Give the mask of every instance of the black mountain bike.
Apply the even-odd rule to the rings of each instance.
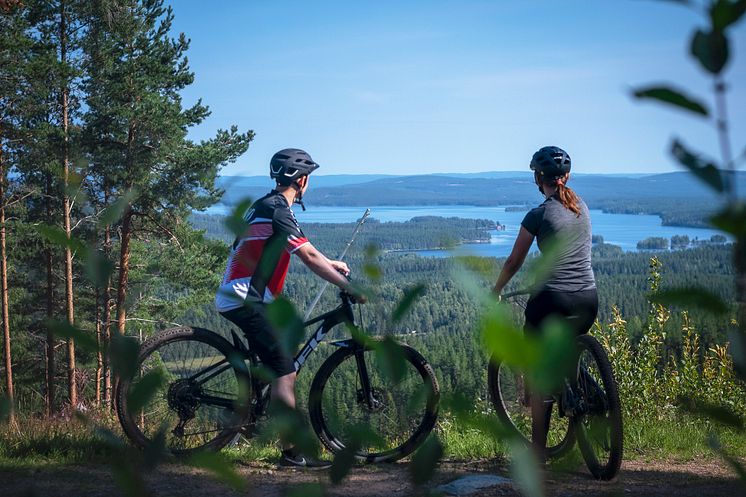
[[[142,344],[138,360],[139,374],[132,380],[120,380],[115,395],[117,413],[125,433],[134,444],[143,448],[159,443],[174,454],[183,455],[202,450],[217,450],[234,440],[240,432],[248,437],[252,435],[259,420],[265,417],[269,401],[270,385],[255,373],[260,365],[257,358],[234,330],[232,334],[232,343],[213,331],[192,327],[177,327],[160,332]],[[409,455],[425,440],[435,424],[438,409],[439,387],[432,368],[416,350],[406,345],[400,345],[404,363],[393,375],[387,359],[370,344],[363,345],[351,338],[332,342],[336,349],[322,364],[311,384],[308,406],[312,427],[325,447],[335,453],[349,447],[354,450],[357,459],[366,462],[391,462]],[[318,347],[332,328],[343,323],[354,324],[353,306],[354,298],[346,292],[340,292],[341,303],[337,308],[308,321],[303,326],[319,326],[293,360],[298,373],[307,359]],[[160,388],[147,404],[135,413],[128,409],[128,402],[136,396],[137,386],[150,377],[163,379]]]
[[[574,378],[565,378],[565,385],[562,391],[545,400],[550,404],[546,409],[550,411],[547,444],[547,458],[558,458],[572,448],[577,440],[582,456],[594,477],[604,480],[612,479],[619,472],[623,451],[623,430],[621,408],[617,386],[609,359],[603,347],[592,335],[581,335],[576,338],[578,360]],[[528,443],[531,439],[531,404],[523,373],[492,357],[488,367],[488,381],[490,397],[498,416],[505,426]],[[503,294],[503,299],[511,299],[517,305],[525,309],[527,291]]]

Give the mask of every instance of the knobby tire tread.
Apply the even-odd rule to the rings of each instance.
[[[183,340],[190,340],[202,342],[213,347],[228,357],[236,351],[226,339],[214,332],[203,328],[184,326],[164,330],[151,337],[141,344],[138,356],[138,369],[144,360],[160,347],[167,344]],[[140,449],[146,449],[152,442],[146,438],[138,427],[136,421],[127,410],[127,393],[135,378],[128,380],[122,380],[117,382],[115,394],[115,410],[123,430],[131,442]],[[198,448],[171,451],[172,455],[187,456],[200,451],[217,451],[234,439],[239,429],[225,430],[203,446]],[[233,367],[236,374],[246,374]]]
[[[420,353],[410,346],[400,344],[406,360],[412,364],[423,379],[423,384],[430,388],[431,395],[428,400],[428,408],[416,432],[404,443],[395,449],[379,454],[370,454],[360,451],[354,455],[357,460],[368,463],[383,463],[394,462],[407,456],[416,450],[425,440],[432,430],[437,419],[439,394],[439,387],[433,369]],[[344,347],[337,350],[325,360],[315,376],[310,390],[308,407],[312,426],[316,434],[326,448],[332,452],[337,453],[341,451],[344,444],[330,432],[324,420],[322,403],[323,391],[327,381],[336,368],[349,357],[354,355],[356,349]],[[371,347],[366,347],[364,351],[372,351]]]

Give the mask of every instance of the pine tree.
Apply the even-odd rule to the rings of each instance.
[[[126,201],[119,225],[119,255],[116,304],[117,332],[125,334],[132,236],[144,229],[167,240],[175,239],[173,225],[184,222],[190,210],[207,207],[220,197],[214,184],[219,168],[244,152],[253,136],[253,132],[239,133],[235,127],[228,131],[219,131],[214,139],[197,143],[186,138],[189,128],[203,121],[210,113],[201,102],[183,109],[179,92],[194,81],[185,57],[189,42],[183,34],[174,40],[169,35],[173,18],[172,8],[164,8],[162,0],[120,2],[106,12],[96,11],[91,17],[89,37],[85,44],[89,71],[85,83],[89,110],[85,125],[94,175],[108,180],[112,194]]]

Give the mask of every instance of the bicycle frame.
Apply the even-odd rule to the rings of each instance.
[[[352,297],[345,292],[340,292],[342,302],[337,308],[316,317],[304,323],[304,328],[321,323],[294,358],[294,367],[297,374],[308,358],[318,347],[332,328],[342,323],[354,324],[354,315],[352,309]],[[231,358],[225,358],[191,375],[187,380],[201,385],[235,365],[231,363]],[[372,406],[373,400],[367,371],[361,355],[356,357],[359,369],[361,383],[368,402]],[[244,340],[240,339],[237,333],[232,329],[233,348],[240,353],[241,362],[245,365],[245,361],[251,359],[252,354]],[[227,408],[232,408],[232,400],[209,396],[202,396],[201,402]],[[358,343],[351,339],[334,342],[334,346],[351,347]]]
[[[294,365],[296,373],[299,372],[306,360],[318,347],[328,332],[337,325],[345,322],[354,325],[354,315],[352,311],[350,296],[343,292],[340,293],[342,303],[336,308],[304,323],[304,329],[319,322],[321,322],[315,333],[311,335],[305,344],[296,355],[294,359]],[[348,346],[349,340],[334,342],[341,346]]]

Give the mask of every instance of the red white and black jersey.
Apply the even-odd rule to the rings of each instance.
[[[215,303],[218,311],[223,312],[241,307],[246,300],[257,302],[271,302],[282,290],[289,266],[291,254],[308,242],[299,225],[285,197],[274,189],[271,193],[256,201],[243,217],[248,226],[243,235],[234,241],[224,277],[216,296]]]

